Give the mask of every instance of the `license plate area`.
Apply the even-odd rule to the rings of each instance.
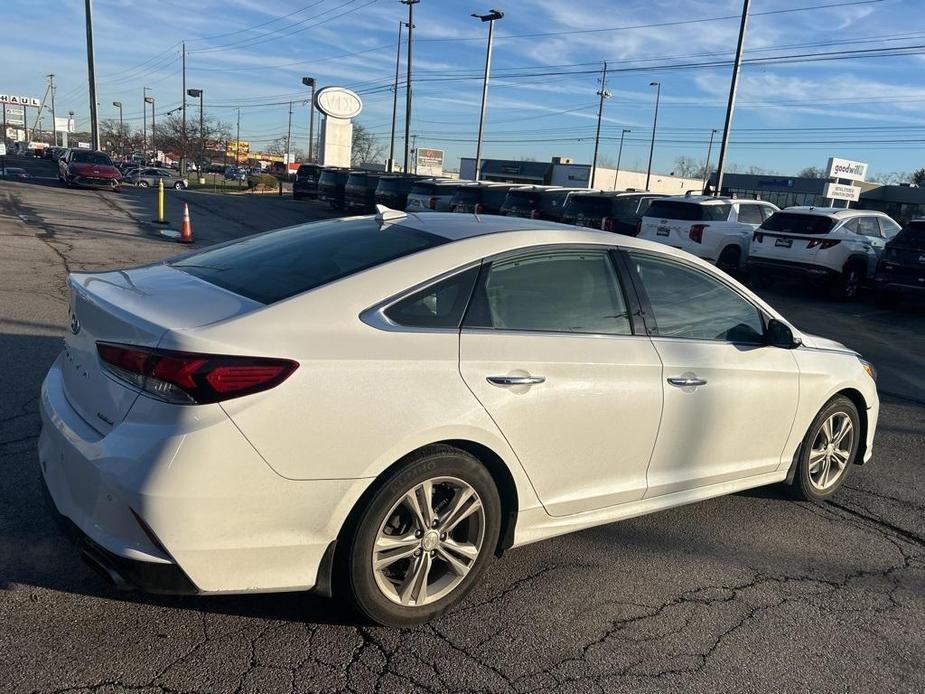
[[[658,226],[656,232],[658,236],[669,236],[670,234],[670,230],[668,227],[662,226]]]
[[[791,248],[793,240],[788,238],[777,238],[775,241],[775,247]]]

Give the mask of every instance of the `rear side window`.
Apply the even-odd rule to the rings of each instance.
[[[891,219],[889,219],[882,217],[878,217],[879,222],[884,238],[891,239],[900,231],[901,227]]]
[[[827,234],[833,227],[836,221],[826,216],[783,212],[777,212],[762,224],[761,228],[765,230],[796,234],[812,235]]]
[[[623,335],[632,334],[627,308],[612,260],[606,251],[577,249],[531,253],[492,263],[483,284],[477,289],[466,325],[470,327],[484,327],[504,330]]]
[[[740,204],[737,218],[739,222],[750,224],[761,224],[764,220],[761,214],[760,206],[751,204]]]
[[[685,221],[727,221],[731,208],[731,204],[702,204],[677,200],[660,199],[653,201],[644,216]]]
[[[611,200],[604,197],[589,195],[574,195],[569,198],[565,210],[564,214],[571,217],[581,215],[596,217],[605,217],[610,215],[611,207]]]
[[[444,237],[394,224],[381,231],[374,220],[366,218],[333,220],[268,232],[216,248],[203,251],[171,263],[175,267],[208,282],[261,303],[270,304],[376,266],[448,242]]]
[[[925,250],[925,221],[919,222],[912,221],[908,224],[894,237],[893,241],[896,245],[909,246],[919,249]]]
[[[882,238],[880,226],[876,217],[860,217],[858,220],[858,233],[865,236],[876,238]]]
[[[650,302],[656,323],[658,336],[690,339],[744,343],[762,343],[764,330],[762,318],[756,307],[719,280],[691,267],[643,254],[631,253],[632,261]]]
[[[441,329],[458,329],[479,273],[479,267],[476,266],[437,283],[406,297],[387,309],[384,314],[393,322],[406,327]]]

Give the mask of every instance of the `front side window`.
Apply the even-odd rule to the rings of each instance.
[[[440,329],[458,329],[471,295],[472,290],[479,273],[479,267],[476,266],[431,285],[402,299],[385,310],[385,315],[395,324],[406,327]]]
[[[630,253],[632,263],[648,297],[657,327],[657,336],[742,343],[763,343],[764,325],[757,308],[718,279],[699,270],[673,261],[639,253]]]
[[[476,291],[466,324],[470,327],[483,327],[508,330],[619,335],[632,335],[626,303],[611,257],[606,250],[567,249],[535,252],[493,262],[482,284]]]

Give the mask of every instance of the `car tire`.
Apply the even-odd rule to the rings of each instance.
[[[860,419],[857,408],[849,398],[840,395],[831,399],[819,412],[810,426],[797,454],[796,469],[790,491],[793,497],[800,500],[819,502],[831,498],[846,480],[858,454],[861,434]],[[845,445],[845,439],[851,440]]]
[[[430,447],[412,455],[406,462],[389,473],[368,499],[348,534],[345,572],[353,604],[367,618],[381,625],[404,627],[420,624],[435,618],[462,600],[488,565],[496,550],[500,530],[501,504],[497,489],[488,470],[473,456],[457,448],[442,445]],[[429,504],[425,501],[427,488],[431,490]]]
[[[148,188],[149,184],[145,181],[139,181],[137,184],[138,187],[143,188]]]
[[[185,189],[185,185],[181,182],[178,182],[174,184],[175,191],[176,190],[180,191]]]
[[[741,249],[737,246],[726,246],[720,254],[716,264],[718,268],[730,275],[737,274],[740,268],[741,258]]]
[[[847,301],[856,297],[864,280],[864,270],[861,264],[856,262],[849,262],[845,266],[842,272],[834,277],[831,282],[829,288],[830,297],[834,300],[839,301]]]

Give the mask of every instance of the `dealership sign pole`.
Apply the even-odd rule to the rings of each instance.
[[[721,190],[734,109],[739,75],[747,27],[747,23],[751,0],[744,0],[738,42],[736,51],[728,101],[720,150],[717,168],[717,180],[713,196],[719,196]]]

